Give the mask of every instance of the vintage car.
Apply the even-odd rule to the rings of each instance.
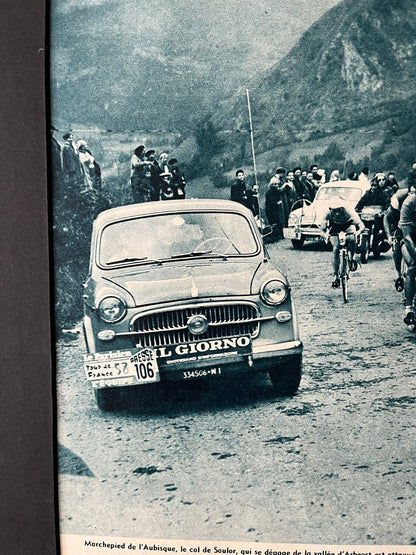
[[[302,343],[299,338],[296,315],[287,278],[274,265],[264,248],[261,234],[251,212],[240,204],[230,201],[192,199],[127,205],[107,210],[97,216],[93,228],[89,274],[84,286],[84,317],[83,324],[87,350],[84,360],[85,376],[93,389],[99,409],[110,410],[123,406],[123,394],[128,386],[144,387],[149,383],[172,380],[212,379],[244,372],[268,372],[277,395],[293,395],[299,387],[302,364]]]
[[[335,196],[345,199],[347,207],[354,208],[360,199],[369,187],[369,185],[353,180],[342,180],[344,181],[329,182],[320,186],[312,203],[303,200],[297,201],[293,207],[289,216],[288,227],[288,235],[291,239],[294,248],[301,249],[306,240],[313,240],[320,239],[320,228],[322,219],[328,208],[328,203],[331,198]]]

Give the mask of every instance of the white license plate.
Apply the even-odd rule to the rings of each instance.
[[[361,214],[361,220],[366,221],[373,221],[374,219],[374,214]]]
[[[93,386],[110,385],[123,385],[127,384],[131,385],[156,382],[160,381],[160,377],[156,354],[152,348],[141,348],[127,351],[113,351],[102,353],[95,353],[84,355],[84,369],[87,379]]]
[[[285,238],[290,239],[295,239],[295,232],[294,228],[289,227],[284,230],[284,234]]]

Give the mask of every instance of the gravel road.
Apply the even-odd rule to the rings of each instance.
[[[62,534],[99,534],[148,538],[170,538],[291,543],[416,545],[415,413],[416,367],[414,360],[416,335],[409,332],[402,322],[401,296],[393,288],[394,272],[390,253],[359,268],[350,278],[350,301],[344,305],[340,290],[331,289],[331,253],[309,243],[300,251],[294,251],[288,239],[268,247],[272,258],[285,269],[293,288],[304,347],[304,373],[298,394],[292,398],[275,399],[268,377],[263,375],[180,384],[168,387],[158,384],[128,399],[126,409],[113,414],[99,412],[82,371],[83,338],[60,340],[58,347],[58,411],[60,523]]]

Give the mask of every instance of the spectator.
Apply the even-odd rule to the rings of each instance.
[[[80,161],[83,166],[85,177],[85,191],[89,190],[93,190],[95,182],[95,173],[94,158],[91,153],[85,140],[79,140],[76,146],[78,153]]]
[[[265,209],[268,222],[273,227],[273,232],[269,239],[278,241],[284,239],[283,230],[285,223],[285,217],[283,200],[284,198],[283,188],[287,186],[291,187],[291,184],[287,185],[284,181],[283,177],[285,172],[283,168],[280,167],[276,169],[275,175],[271,179],[268,186],[268,189],[265,196]],[[292,174],[292,181],[293,179],[293,171]]]
[[[307,172],[306,176],[305,177],[301,176],[301,182],[303,186],[303,198],[310,201],[311,202],[314,200],[316,193],[318,187],[316,186],[314,181],[313,180],[313,175],[311,172]],[[309,179],[308,177],[309,174]]]
[[[236,177],[231,187],[230,200],[237,202],[245,206],[251,210],[256,217],[259,213],[258,206],[258,201],[256,204],[255,200],[257,197],[257,191],[246,187],[244,172],[241,168],[236,171]]]
[[[336,169],[332,171],[330,177],[329,182],[335,182],[340,180],[340,171],[337,169]]]
[[[150,172],[150,176],[146,174],[146,177],[151,177],[149,182],[150,186],[150,200],[159,200],[160,196],[160,175],[162,172],[160,168],[158,163],[155,158],[155,150],[152,149],[145,152],[146,160],[148,163],[148,172]]]
[[[386,187],[390,187],[393,189],[394,193],[399,189],[399,185],[397,180],[395,176],[395,173],[391,171],[392,172],[389,172],[387,176]]]
[[[84,171],[78,155],[72,133],[66,133],[62,136],[65,142],[62,148],[62,168],[66,186],[72,189],[76,189],[80,190],[83,189],[84,183]]]
[[[184,175],[181,171],[178,165],[178,162],[176,158],[173,158],[168,161],[168,165],[169,171],[172,175],[171,183],[174,193],[174,198],[178,199],[182,198],[183,200],[185,197],[185,191],[186,183]]]
[[[326,183],[326,173],[324,169],[317,169],[316,172],[317,176],[319,176],[319,180],[318,182],[319,186],[325,183]]]
[[[300,178],[301,178],[301,168],[299,167],[295,167],[292,172],[288,172],[288,180],[293,184],[296,194],[297,201],[298,200],[304,198],[304,187],[302,182]],[[292,176],[293,174],[293,178],[292,180]],[[290,173],[290,178],[289,176]]]
[[[164,173],[169,172],[168,163],[168,154],[164,152],[160,154],[159,159],[159,166],[162,173]]]
[[[140,144],[134,151],[134,153],[131,158],[131,165],[130,182],[132,193],[134,203],[141,203],[150,200],[150,193],[148,183],[146,179],[146,172],[150,172],[149,167],[149,163],[145,158],[144,154],[145,146]]]
[[[160,200],[170,200],[174,198],[174,191],[171,185],[172,175],[169,171],[163,172],[159,175],[160,181],[159,187],[160,189]]]
[[[368,190],[370,187],[370,181],[368,176],[369,174],[369,168],[366,166],[362,168],[361,172],[358,177],[358,181],[365,185]]]

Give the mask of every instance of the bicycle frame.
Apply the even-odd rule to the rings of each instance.
[[[339,243],[339,257],[340,261],[339,266],[339,274],[344,302],[345,304],[348,300],[348,283],[350,271],[350,254],[347,248],[346,239],[346,233],[342,231],[338,233]]]

